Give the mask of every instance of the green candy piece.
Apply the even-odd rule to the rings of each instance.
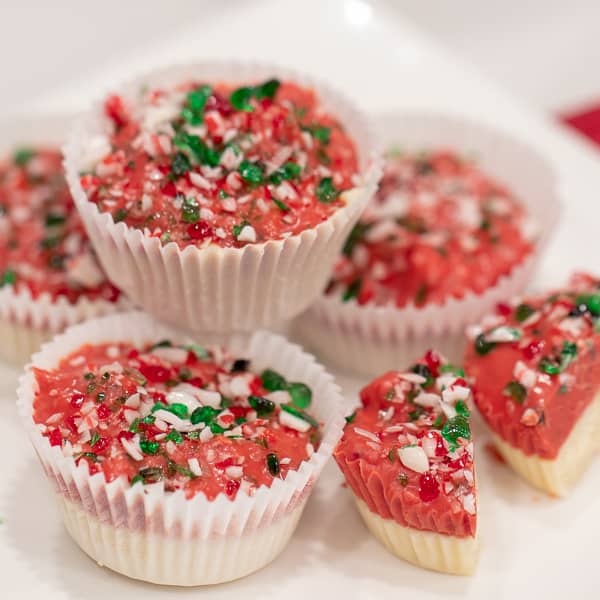
[[[306,384],[297,382],[288,383],[287,390],[291,397],[293,404],[301,409],[305,409],[309,407],[312,401],[312,391]]]
[[[160,444],[154,441],[142,440],[140,443],[140,447],[142,451],[146,454],[153,455],[157,454]]]
[[[527,391],[525,387],[520,383],[516,381],[510,381],[505,387],[503,393],[507,396],[511,398],[519,404],[523,404],[527,395]]]
[[[459,438],[468,439],[472,438],[468,419],[459,414],[447,420],[441,431],[443,437],[451,444],[456,444]]]
[[[250,112],[254,110],[252,104],[251,106],[250,101],[253,96],[253,89],[249,87],[242,87],[233,91],[230,97],[230,102],[233,108],[240,111]]]
[[[209,352],[203,347],[197,344],[190,344],[185,347],[185,349],[192,353],[200,360],[206,360],[210,358]]]
[[[285,378],[281,375],[275,371],[270,369],[265,369],[261,375],[261,381],[263,386],[265,390],[270,391],[274,391],[285,390],[287,386],[287,382]]]
[[[485,334],[481,333],[476,338],[474,344],[475,349],[478,354],[483,356],[489,353],[495,348],[496,344],[491,342],[486,342]]]
[[[17,276],[15,271],[9,269],[4,271],[0,277],[0,288],[6,285],[14,285],[16,281]]]
[[[174,156],[171,162],[171,173],[176,177],[180,177],[191,169],[191,164],[187,156],[181,152],[177,152]]]
[[[273,99],[277,91],[280,86],[280,81],[276,79],[271,79],[266,81],[262,84],[254,87],[253,90],[253,95],[259,100],[264,98]]]
[[[187,133],[183,131],[178,131],[173,139],[173,145],[180,149],[184,156],[188,159],[197,164],[205,164],[214,167],[218,165],[220,160],[220,154],[215,150],[211,148],[202,140],[198,136]]]
[[[181,114],[184,120],[193,125],[200,125],[203,121],[203,114],[205,107],[207,101],[212,94],[212,88],[207,85],[203,85],[188,93],[187,98],[187,102],[188,106],[184,107]]]
[[[589,295],[581,295],[577,297],[576,302],[579,305],[585,305],[586,307],[592,315],[596,316],[600,315],[600,294],[591,294]]]
[[[467,405],[466,404],[463,400],[458,400],[455,405],[455,409],[458,414],[466,418],[470,417],[470,412]]]
[[[259,417],[263,417],[272,414],[275,409],[275,403],[268,399],[263,397],[251,395],[248,399],[250,405],[256,412]]]
[[[280,471],[280,465],[279,460],[276,454],[271,453],[266,456],[268,470],[272,476],[278,475]]]
[[[172,429],[166,437],[165,440],[168,441],[172,441],[176,443],[177,444],[181,444],[183,441],[183,437],[181,433],[174,429]]]
[[[362,286],[362,278],[357,278],[351,282],[345,291],[342,296],[342,302],[347,302],[358,297],[360,293]]]
[[[26,165],[35,155],[35,151],[29,148],[21,148],[17,149],[13,155],[13,160],[14,164],[21,167]]]
[[[322,203],[331,203],[335,201],[341,192],[336,188],[331,177],[326,177],[321,179],[317,187],[316,192],[317,199]]]
[[[216,414],[221,410],[213,408],[209,406],[203,406],[195,409],[191,415],[190,420],[193,425],[195,425],[201,422],[208,423],[212,421]]]
[[[187,406],[183,404],[179,403],[174,403],[170,405],[164,409],[168,411],[183,419],[188,418],[189,412]]]
[[[434,378],[432,373],[428,366],[423,364],[418,363],[414,365],[411,369],[412,372],[425,378],[426,381],[422,384],[420,384],[422,388],[427,388],[431,386],[434,382]]]
[[[264,168],[261,163],[243,160],[240,165],[238,170],[243,180],[253,185],[257,185],[262,183],[264,179]]]
[[[534,308],[528,304],[522,303],[516,307],[515,312],[515,317],[518,322],[523,322],[535,312]]]
[[[194,198],[185,198],[183,202],[182,211],[182,221],[186,223],[197,223],[200,219],[199,206],[198,201]]]

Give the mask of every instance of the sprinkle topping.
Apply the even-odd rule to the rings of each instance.
[[[504,186],[481,171],[474,162],[449,151],[435,149],[425,153],[411,154],[393,150],[388,153],[383,179],[378,192],[365,213],[348,237],[327,292],[340,296],[344,302],[356,299],[358,303],[394,304],[400,307],[410,304],[421,306],[431,302],[442,302],[451,297],[461,298],[469,290],[481,292],[495,284],[499,277],[508,273],[532,251],[533,245],[527,232],[528,218],[524,207]]]
[[[546,458],[554,457],[576,421],[597,390],[596,356],[600,348],[600,281],[590,275],[578,274],[572,278],[568,288],[498,306],[497,314],[488,317],[470,332],[471,346],[467,353],[466,368],[476,381],[475,397],[483,415],[493,428],[512,444],[522,449],[528,454],[538,454]]]
[[[210,500],[222,492],[233,498],[241,488],[250,495],[259,485],[270,485],[275,477],[284,478],[289,470],[296,470],[302,461],[308,459],[319,443],[319,423],[308,413],[313,393],[305,383],[289,381],[279,373],[268,369],[259,376],[251,372],[249,361],[232,358],[221,348],[206,349],[196,345],[183,347],[164,340],[154,345],[138,349],[128,344],[85,346],[62,360],[57,369],[35,371],[39,390],[34,401],[34,419],[52,446],[60,446],[64,455],[86,463],[91,475],[102,471],[108,482],[124,474],[133,485],[162,482],[168,492],[183,488],[189,498],[202,491]],[[294,393],[288,394],[289,402],[280,405],[268,398],[272,387],[280,388],[278,393],[303,389],[301,401],[295,405]]]
[[[27,287],[34,298],[43,293],[49,293],[52,298],[65,297],[74,304],[82,295],[92,299],[117,300],[119,293],[105,277],[96,259],[68,189],[62,170],[62,156],[60,150],[50,147],[27,148],[16,149],[11,156],[0,160],[0,287],[14,286],[17,291]]]
[[[270,79],[250,85],[234,86],[225,83],[187,82],[168,88],[141,90],[136,98],[108,97],[103,107],[112,131],[109,137],[90,140],[88,173],[82,174],[81,183],[91,201],[120,221],[166,243],[175,242],[182,247],[189,245],[203,247],[213,244],[237,247],[295,235],[324,221],[345,203],[342,193],[352,188],[358,167],[355,145],[338,120],[324,110],[314,92],[291,82]]]
[[[413,510],[419,511],[417,497],[421,502],[421,508],[435,502],[435,514],[449,513],[455,515],[475,513],[475,490],[470,423],[471,392],[462,370],[448,364],[437,352],[429,351],[426,356],[409,370],[404,372],[392,371],[375,380],[361,391],[362,406],[348,419],[343,438],[335,454],[336,459],[344,472],[356,472],[349,465],[360,462],[359,470],[376,489],[375,482],[381,479],[385,497],[384,504],[394,497],[394,506],[403,505],[403,519],[408,519]],[[422,529],[426,519],[414,518]],[[360,487],[352,487],[362,497]]]

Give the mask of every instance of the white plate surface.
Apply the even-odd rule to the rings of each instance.
[[[287,599],[328,598],[362,599],[403,598],[414,600],[457,598],[484,600],[533,598],[600,598],[595,571],[600,525],[597,509],[600,481],[599,461],[567,502],[546,499],[516,479],[484,451],[485,436],[479,435],[477,460],[480,488],[481,561],[476,576],[466,579],[427,573],[393,558],[370,537],[359,518],[333,464],[326,469],[290,546],[273,565],[243,580],[211,589],[175,590],[144,585],[99,568],[76,548],[62,527],[47,486],[19,424],[14,407],[15,371],[0,368],[0,452],[2,457],[0,485],[0,598],[82,599],[184,597]],[[210,56],[242,56],[273,60],[327,77],[371,111],[408,108],[444,110],[484,120],[531,142],[553,162],[560,176],[565,199],[564,220],[547,252],[534,285],[557,285],[574,268],[600,269],[595,243],[600,229],[600,161],[592,148],[518,101],[417,30],[386,2],[369,4],[359,0],[262,1],[250,3],[228,2],[218,10],[204,11],[177,36],[148,40],[136,29],[139,52],[110,63],[101,71],[32,100],[30,110],[79,108],[92,97],[135,72],[164,62]],[[351,404],[361,382],[341,378]],[[97,27],[109,27],[112,14]]]

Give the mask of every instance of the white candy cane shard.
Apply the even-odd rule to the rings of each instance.
[[[521,332],[517,329],[511,327],[505,326],[497,327],[485,335],[485,341],[489,343],[506,343],[515,341],[520,340],[522,336]]]
[[[407,446],[402,448],[398,449],[398,456],[403,465],[412,470],[418,473],[426,473],[429,469],[429,460],[423,448],[419,446]]]

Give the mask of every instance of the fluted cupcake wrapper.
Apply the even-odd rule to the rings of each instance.
[[[169,67],[152,72],[123,86],[120,91],[126,98],[133,97],[142,86],[163,86],[187,80],[206,81],[249,82],[275,76],[292,80],[316,90],[324,107],[341,121],[354,140],[359,154],[361,172],[357,186],[341,195],[347,202],[328,219],[311,229],[285,239],[247,245],[241,248],[223,248],[213,245],[200,249],[192,245],[182,250],[175,242],[164,245],[156,238],[149,237],[123,223],[115,223],[110,214],[100,212],[95,204],[89,201],[81,185],[79,174],[86,143],[92,136],[106,131],[107,123],[99,107],[84,116],[72,132],[64,149],[66,171],[71,190],[103,266],[114,283],[149,313],[166,322],[198,332],[248,331],[261,327],[275,325],[300,313],[320,294],[326,284],[335,260],[348,234],[375,190],[381,175],[381,160],[374,134],[367,120],[342,96],[323,83],[293,71],[269,64],[215,61]]]
[[[233,501],[223,494],[209,501],[203,493],[187,500],[183,491],[166,492],[162,484],[130,486],[125,476],[107,483],[102,472],[91,476],[85,460],[77,467],[72,457],[64,456],[60,448],[51,446],[31,417],[36,382],[31,367],[54,368],[61,358],[85,344],[127,341],[138,346],[166,338],[184,342],[192,341],[187,335],[157,322],[143,313],[131,312],[90,321],[83,325],[73,327],[44,346],[33,358],[21,379],[18,391],[18,410],[43,467],[57,492],[67,528],[81,548],[100,563],[131,577],[168,585],[199,585],[217,583],[241,577],[262,567],[275,558],[288,542],[317,478],[341,436],[343,425],[343,397],[333,379],[311,356],[279,336],[265,332],[199,340],[203,343],[223,343],[234,355],[251,359],[253,369],[274,368],[290,379],[306,382],[313,390],[312,414],[323,424],[321,444],[313,455],[283,479],[275,479],[270,487],[262,486],[251,496],[239,492]]]
[[[15,291],[12,286],[5,286],[0,289],[0,358],[17,366],[23,366],[35,351],[39,349],[42,343],[69,326],[90,318],[97,317],[119,311],[131,305],[122,298],[117,303],[104,300],[91,300],[83,295],[76,303],[70,303],[65,297],[51,298],[49,294],[43,294],[34,299],[28,289]],[[0,124],[0,155],[4,155],[19,146],[52,144],[58,148],[63,142],[74,115],[58,114],[40,115],[20,115],[3,118]]]
[[[373,304],[359,305],[354,299],[344,303],[339,297],[322,295],[294,322],[294,335],[324,360],[350,372],[367,375],[376,375],[409,363],[429,348],[435,347],[451,360],[460,360],[465,345],[464,329],[492,310],[497,303],[521,293],[531,279],[540,256],[560,216],[559,186],[554,170],[538,153],[520,141],[484,125],[463,118],[417,112],[407,112],[379,116],[380,135],[385,146],[399,145],[408,150],[418,151],[429,148],[447,148],[464,153],[475,153],[482,169],[509,187],[526,206],[537,229],[535,250],[508,274],[499,278],[496,284],[480,294],[468,290],[462,298],[449,298],[442,304],[427,304],[420,308],[411,303],[401,309],[392,304],[379,306]]]
[[[89,319],[115,313],[131,307],[130,303],[122,297],[116,302],[101,300],[91,300],[83,296],[74,304],[69,303],[63,296],[53,300],[47,293],[34,299],[27,288],[16,293],[9,287],[0,290],[0,358],[20,368],[30,359],[33,353],[39,350],[42,344],[70,326]]]

